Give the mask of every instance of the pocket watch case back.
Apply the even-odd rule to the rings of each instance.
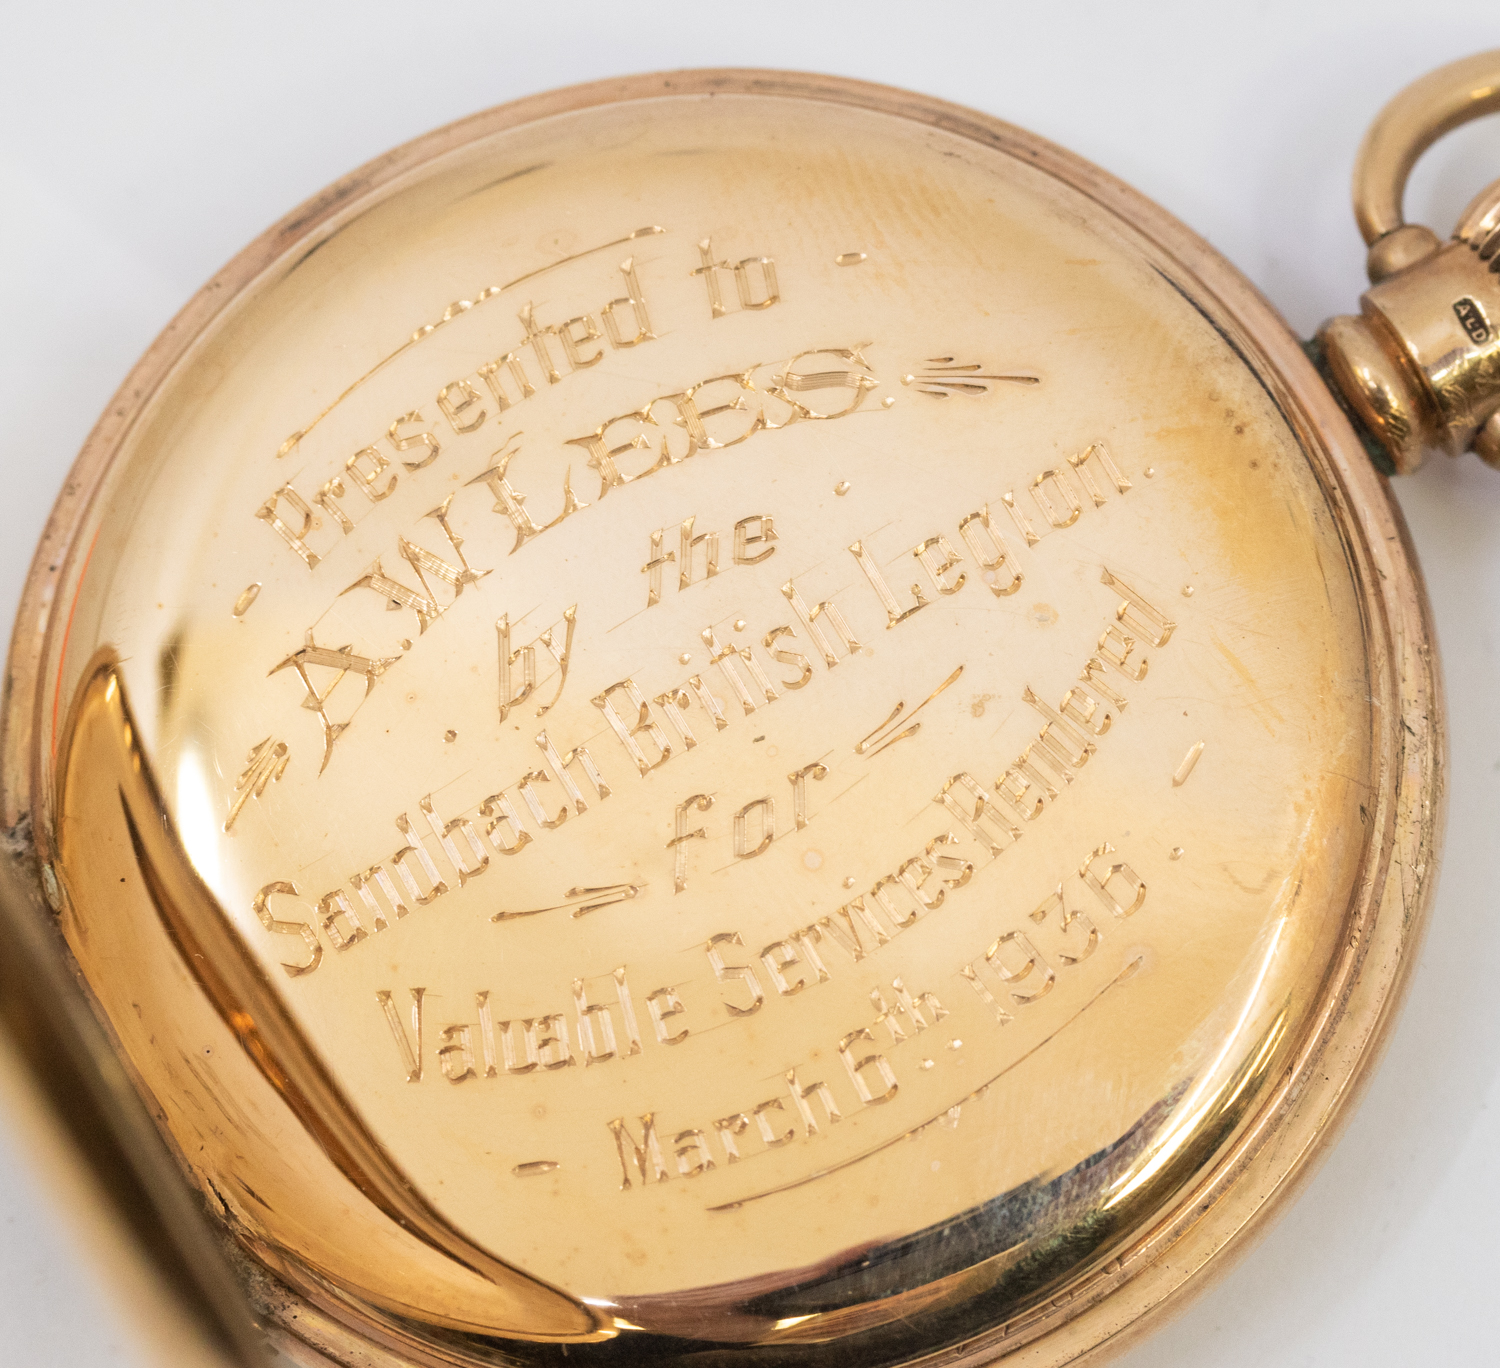
[[[396,1363],[984,1361],[1014,1351],[1057,1364],[1123,1340],[1286,1194],[1365,1070],[1402,982],[1430,887],[1442,771],[1437,689],[1422,591],[1384,482],[1287,328],[1234,270],[1162,211],[1085,163],[1009,126],[927,98],[828,78],[714,71],[604,83],[519,102],[429,135],[353,175],[251,246],[194,300],[134,373],[75,467],[27,592],[6,720],[6,825],[29,813],[43,889],[87,993],[289,1352]]]

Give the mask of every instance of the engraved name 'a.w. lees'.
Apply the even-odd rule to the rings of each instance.
[[[1146,901],[1146,885],[1108,841],[1093,845],[1042,904],[974,946],[960,947],[942,981],[910,985],[882,952],[971,888],[1080,778],[1148,671],[1147,649],[1166,647],[1176,626],[1148,597],[1101,563],[1099,635],[1069,690],[1049,701],[1024,684],[1017,694],[1036,727],[1018,756],[968,757],[933,794],[929,830],[843,901],[757,946],[731,925],[706,936],[696,976],[633,990],[631,964],[558,981],[551,1009],[506,1010],[506,988],[474,987],[471,1019],[433,1023],[429,988],[391,984],[373,1001],[406,1081],[464,1083],[592,1068],[679,1045],[714,1021],[740,1021],[838,980],[858,980],[871,1012],[827,1045],[840,1064],[834,1075],[815,1067],[815,1048],[785,1067],[779,1088],[724,1116],[704,1119],[657,1107],[603,1119],[620,1167],[620,1189],[707,1174],[824,1134],[854,1111],[891,1104],[909,1070],[937,1070],[964,1045],[953,1029],[955,992],[978,1004],[990,1032],[1035,1009]],[[545,718],[570,688],[583,690],[606,730],[580,739],[535,730],[536,763],[454,813],[426,793],[393,819],[400,846],[316,898],[311,919],[292,913],[303,894],[293,879],[268,882],[253,899],[263,929],[300,947],[281,967],[294,980],[363,945],[658,771],[865,653],[861,636],[902,631],[921,611],[966,591],[1006,600],[1024,585],[1024,557],[1134,488],[1115,456],[1099,441],[969,505],[896,554],[878,527],[843,545],[861,587],[813,602],[774,568],[785,545],[772,499],[719,526],[689,516],[645,532],[638,565],[642,609],[692,610],[688,591],[733,572],[741,600],[761,599],[760,623],[702,624],[707,670],[575,682],[576,644],[622,624],[598,621],[586,596],[538,613],[507,604],[494,621],[497,719]],[[566,441],[599,482],[581,498],[568,462],[549,517],[520,473],[546,456],[534,440],[500,428],[540,390],[658,337],[636,258],[619,264],[622,294],[595,311],[544,326],[531,302],[518,307],[519,342],[402,414],[307,493],[285,481],[255,513],[312,572],[402,480],[420,479],[458,440],[486,430],[495,434],[479,468],[329,600],[372,592],[405,627],[401,640],[331,646],[308,627],[303,645],[269,668],[269,678],[294,676],[323,730],[322,775],[365,698],[467,591],[482,592],[496,565],[624,486],[801,422],[838,420],[863,408],[881,382],[867,355],[877,346],[809,347],[660,393]],[[579,883],[534,906],[497,887],[490,922],[581,916],[686,891],[700,875],[694,848],[727,835],[733,862],[756,860],[784,836],[804,829],[863,777],[828,785],[833,752],[799,758],[775,792],[674,794],[657,876],[632,884]],[[706,239],[690,272],[705,283],[710,319],[773,307],[782,297],[773,259],[719,260]],[[924,711],[964,676],[964,661],[935,662],[932,690],[832,743],[867,767],[922,730]],[[1037,382],[941,357],[901,381],[932,397],[986,395],[998,381]],[[288,745],[269,737],[250,753],[224,829],[287,768]],[[900,1119],[900,1133],[839,1164],[856,1163],[933,1124],[956,1128],[964,1104],[989,1084],[962,1089],[933,1117]],[[455,500],[487,497],[500,538],[455,530]],[[1049,1028],[1054,1035],[1133,973],[1134,961]],[[453,306],[402,350],[506,287]],[[714,1209],[733,1209],[811,1178],[742,1195]],[[556,1169],[551,1160],[515,1166],[517,1177]],[[334,695],[348,676],[364,682],[345,700]],[[522,616],[548,623],[520,631]]]

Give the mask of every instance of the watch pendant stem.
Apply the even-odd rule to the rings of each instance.
[[[1326,377],[1348,406],[1358,424],[1388,458],[1396,473],[1410,473],[1435,451],[1455,456],[1469,449],[1500,469],[1500,180],[1489,186],[1471,203],[1446,244],[1428,227],[1403,222],[1402,201],[1407,176],[1420,154],[1440,136],[1466,122],[1500,110],[1500,51],[1490,51],[1438,69],[1402,91],[1381,111],[1366,136],[1355,165],[1354,202],[1357,221],[1369,247],[1367,264],[1372,286],[1362,297],[1360,315],[1330,318],[1316,335]]]

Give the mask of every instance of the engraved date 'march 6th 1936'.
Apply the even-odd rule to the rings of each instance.
[[[657,1128],[667,1119],[656,1109],[604,1121],[620,1164],[620,1190],[703,1175],[824,1134],[853,1110],[885,1107],[902,1091],[897,1066],[926,1072],[966,1044],[951,1025],[961,1017],[930,987],[910,988],[898,973],[885,984],[873,983],[866,992],[873,1016],[840,1037],[835,1052],[844,1072],[831,1078],[812,1072],[815,1049],[787,1069],[771,1095],[701,1126]],[[521,1017],[503,1014],[489,988],[474,991],[475,1020],[430,1026],[427,988],[381,989],[374,994],[409,1084],[429,1079],[429,1060],[449,1084],[545,1075],[639,1056],[644,1050],[677,1047],[692,1035],[690,1006],[700,987],[681,983],[637,996],[623,964],[607,975],[572,978],[571,1008]],[[966,982],[983,1006],[983,1018],[968,1017],[969,1028],[992,1036],[1047,999],[1061,979],[1091,961],[1115,925],[1137,914],[1147,901],[1147,884],[1107,842],[1092,850],[1019,925],[1012,909],[1002,910],[1002,931],[984,948],[972,947],[941,984]],[[955,1129],[963,1107],[1025,1058],[1048,1043],[1137,971],[1138,956],[1095,987],[1064,1017],[1053,1012],[1048,1032],[976,1088],[971,1081],[935,1114],[906,1124],[894,1139],[906,1138],[936,1123]],[[750,1007],[720,1003],[733,1019],[753,1014],[763,996],[757,971],[747,964],[726,965],[722,952],[743,942],[738,935],[720,934],[706,942],[707,959],[718,980],[748,985],[754,996]],[[853,973],[872,950],[851,927],[837,939],[840,975]],[[949,859],[950,868],[928,910],[943,906],[944,890],[964,888],[974,875],[972,863]],[[821,1169],[709,1209],[726,1210],[826,1176],[833,1170]],[[835,1165],[838,1169],[865,1160],[895,1141],[888,1139]],[[760,956],[773,983],[785,968],[769,948]],[[831,977],[822,956],[812,956],[821,982]],[[671,1146],[675,1164],[666,1162],[662,1140]]]

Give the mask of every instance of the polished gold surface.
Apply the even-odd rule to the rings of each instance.
[[[278,1343],[308,1363],[674,1362],[710,1353],[751,1363],[1067,1361],[1117,1348],[1294,1184],[1371,1058],[1420,930],[1441,795],[1436,687],[1419,586],[1381,480],[1295,342],[1249,287],[1182,227],[1095,170],[1013,129],[939,103],[848,82],[722,71],[612,83],[523,102],[436,133],[340,184],[239,257],[163,337],[79,461],[23,607],[5,739],[6,825],[30,813],[38,882],[92,1002],[181,1164],[235,1244],[250,1296]]]
[[[1479,54],[1433,72],[1395,96],[1372,125],[1361,147],[1354,178],[1355,215],[1369,248],[1368,271],[1373,287],[1361,298],[1361,315],[1331,318],[1318,333],[1333,383],[1399,474],[1411,472],[1432,452],[1454,456],[1472,448],[1490,465],[1500,465],[1500,261],[1500,180],[1482,190],[1462,216],[1449,243],[1442,244],[1430,228],[1403,222],[1402,202],[1406,181],[1419,155],[1439,137],[1469,121],[1500,110],[1500,51]]]

